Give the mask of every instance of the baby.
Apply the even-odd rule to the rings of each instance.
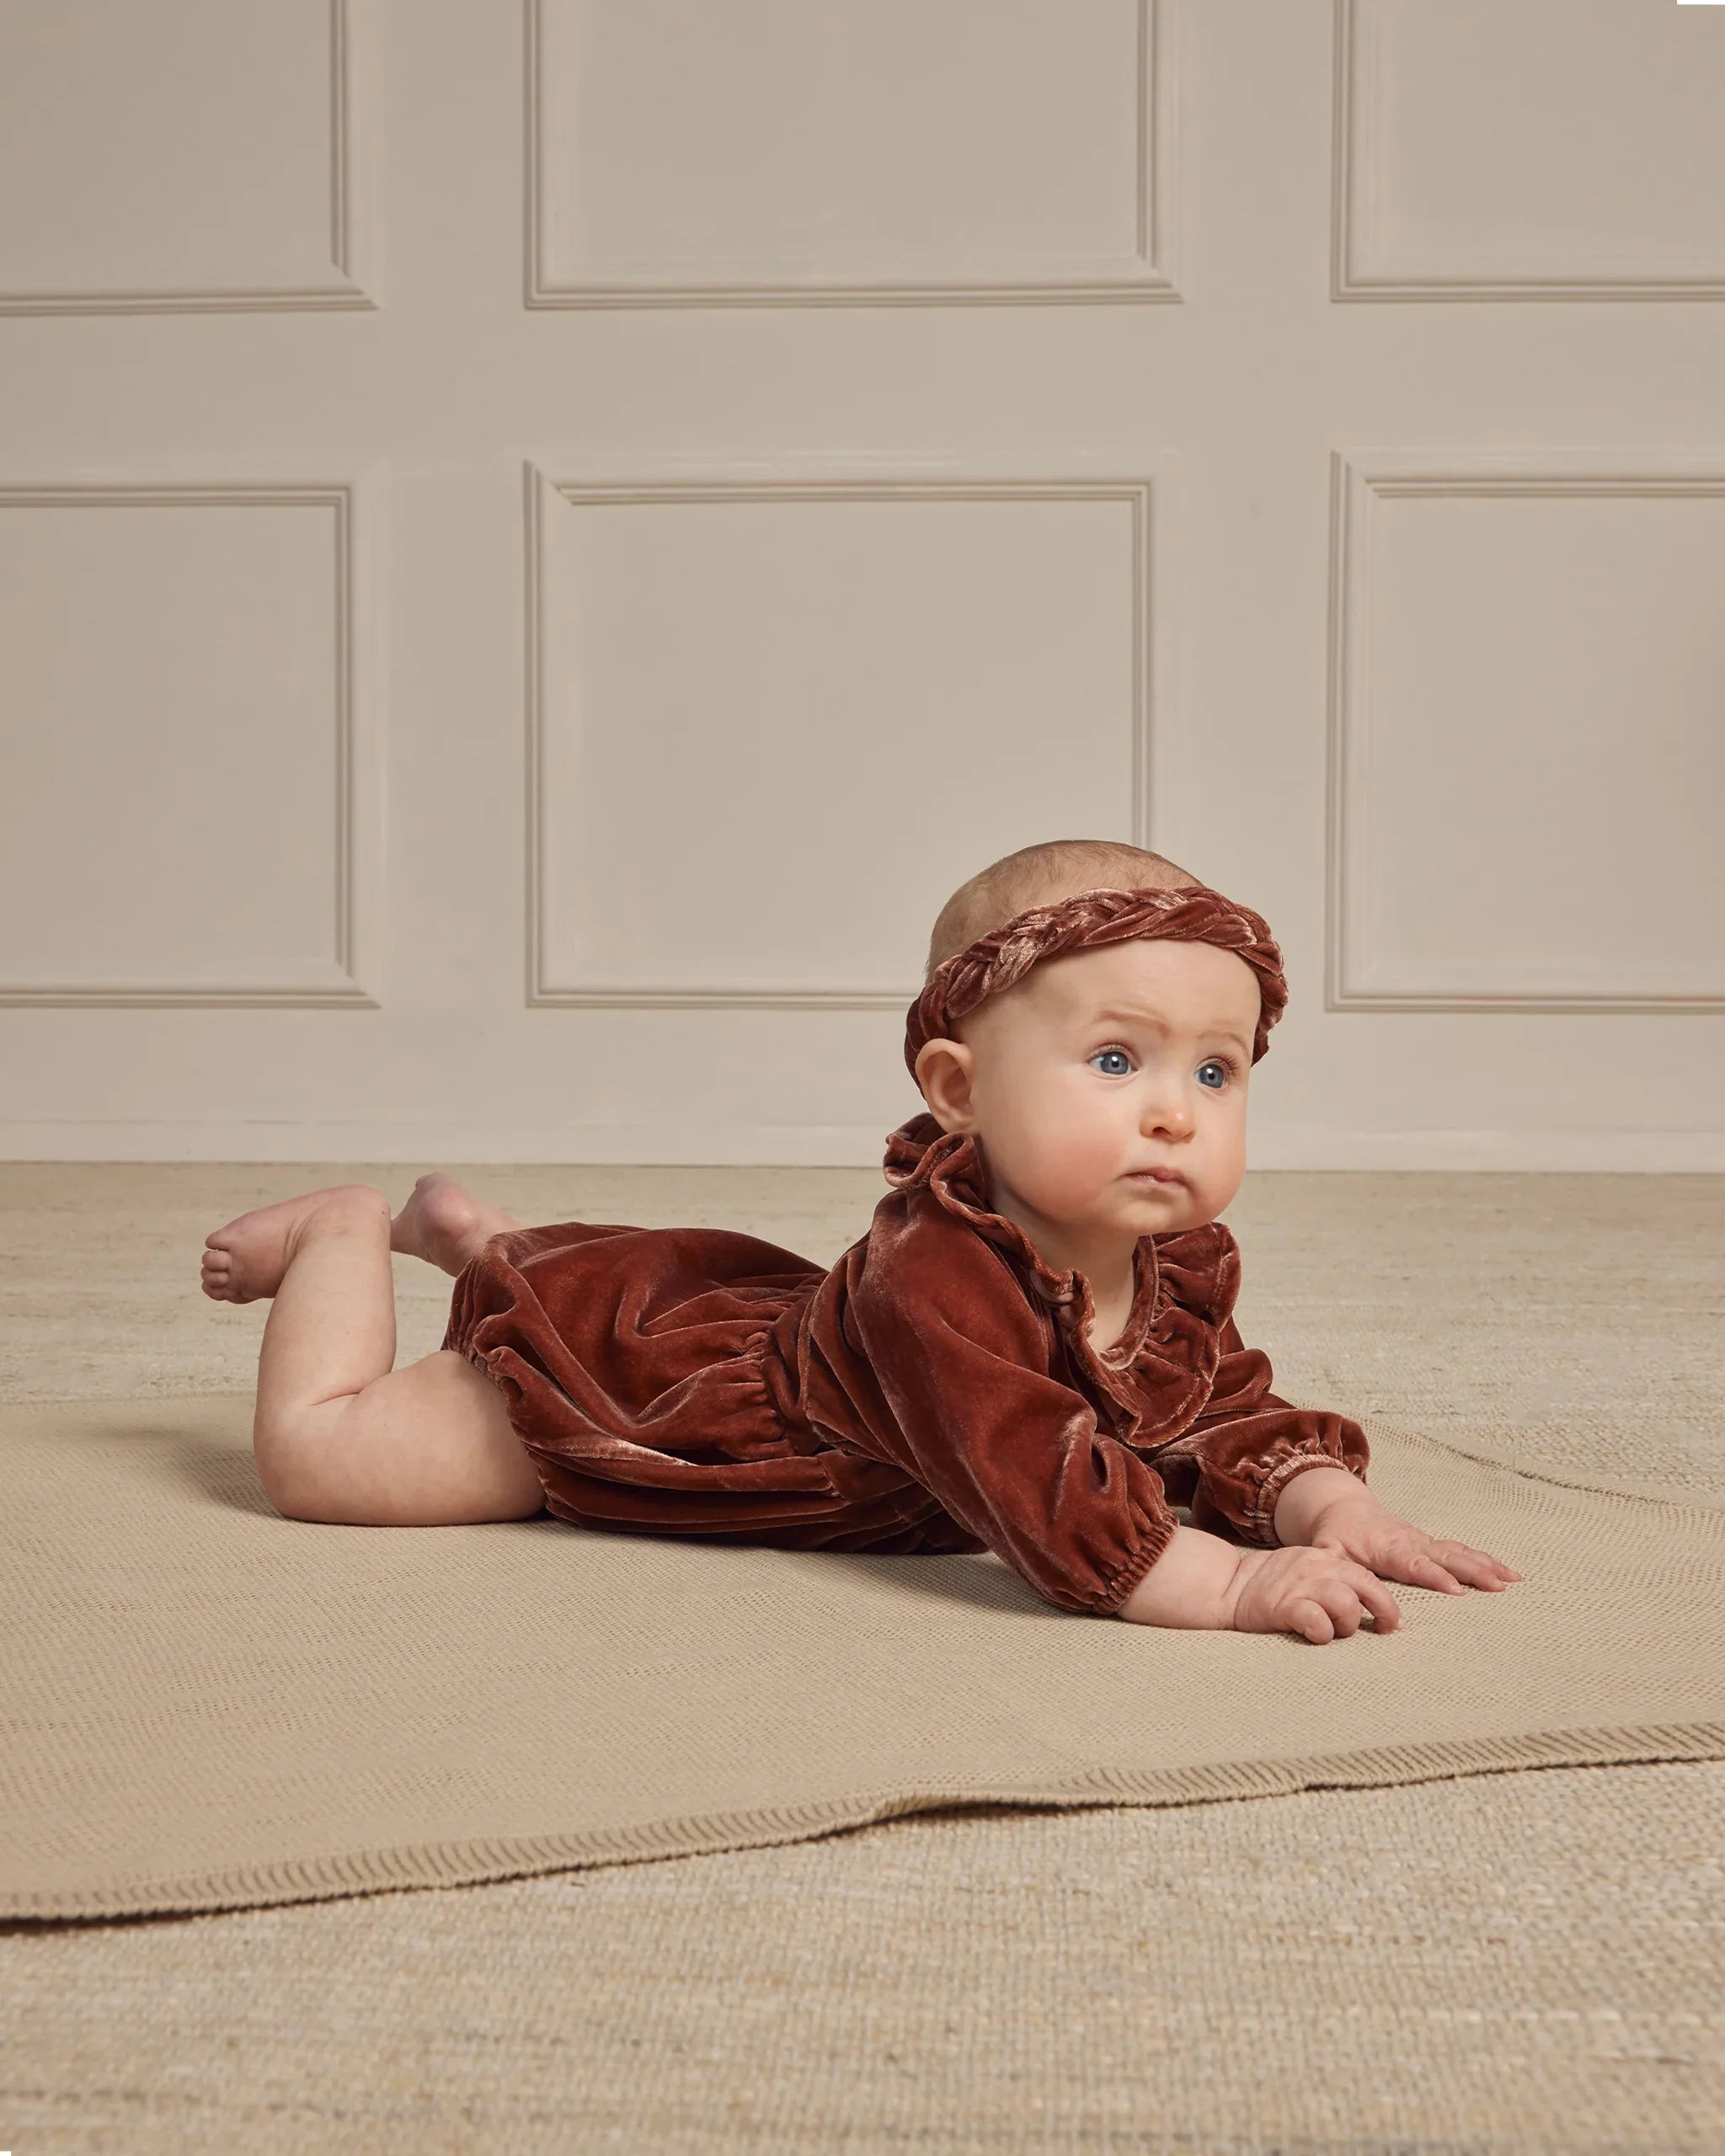
[[[275,1299],[261,1343],[254,1438],[264,1492],[285,1516],[317,1522],[430,1525],[553,1515],[591,1529],[899,1554],[991,1550],[1057,1609],[1166,1626],[1290,1632],[1317,1643],[1401,1622],[1387,1579],[1457,1594],[1521,1578],[1499,1559],[1391,1515],[1366,1487],[1367,1444],[1356,1422],[1275,1396],[1269,1364],[1236,1329],[1239,1250],[1220,1218],[1244,1176],[1247,1078],[1287,1001],[1279,952],[1262,919],[1156,854],[1108,841],[1063,841],[1026,848],[980,871],[949,899],[934,927],[924,989],[909,1013],[905,1056],[927,1107],[887,1139],[887,1183],[868,1231],[829,1269],[740,1232],[571,1223],[530,1228],[432,1173],[393,1221],[381,1191],[344,1184],[246,1214],[207,1238],[202,1286],[216,1299]],[[417,1255],[457,1277],[442,1349],[397,1371],[391,1250]]]

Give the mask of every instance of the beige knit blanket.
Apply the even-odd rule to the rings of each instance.
[[[993,1556],[899,1557],[740,1548],[585,1532],[551,1518],[441,1529],[334,1527],[283,1520],[264,1500],[251,1461],[249,1395],[86,1401],[0,1407],[5,1689],[0,1737],[0,1917],[45,1919],[242,1908],[793,1842],[902,1813],[947,1806],[1166,1804],[1554,1765],[1725,1758],[1725,1502],[1665,1486],[1557,1477],[1517,1464],[1507,1438],[1439,1442],[1406,1425],[1367,1417],[1374,1489],[1394,1511],[1499,1556],[1528,1577],[1502,1593],[1448,1596],[1397,1585],[1403,1627],[1316,1646],[1290,1636],[1153,1630],[1055,1610]]]

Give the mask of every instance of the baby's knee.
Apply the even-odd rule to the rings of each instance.
[[[494,1385],[460,1355],[441,1351],[373,1381],[357,1393],[270,1417],[260,1411],[254,1422],[254,1452],[266,1496],[283,1517],[327,1524],[417,1526],[475,1524],[531,1517],[543,1508],[542,1486]]]
[[[253,1437],[254,1460],[264,1494],[275,1511],[286,1518],[328,1521],[331,1517],[327,1476],[320,1471],[315,1441],[302,1416],[291,1417],[255,1416]]]
[[[270,1502],[284,1518],[326,1524],[350,1524],[365,1518],[364,1506],[376,1507],[384,1481],[375,1460],[350,1441],[356,1426],[355,1408],[369,1387],[357,1394],[336,1396],[323,1401],[265,1408],[260,1396],[254,1420],[254,1453],[259,1478]]]

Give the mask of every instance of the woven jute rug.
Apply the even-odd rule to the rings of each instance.
[[[264,1499],[251,1461],[249,1394],[183,1401],[34,1402],[0,1408],[7,1671],[0,1764],[0,1916],[30,1919],[232,1909],[792,1843],[889,1817],[950,1806],[1177,1804],[1338,1786],[1386,1785],[1518,1768],[1725,1758],[1725,1499],[1664,1485],[1563,1476],[1515,1460],[1513,1435],[1437,1440],[1410,1426],[1366,1417],[1374,1489],[1394,1511],[1500,1556],[1527,1577],[1502,1593],[1450,1596],[1397,1586],[1403,1627],[1316,1646],[1293,1637],[1151,1629],[1054,1610],[992,1556],[879,1558],[590,1534],[552,1518],[441,1529],[331,1527],[282,1519]]]

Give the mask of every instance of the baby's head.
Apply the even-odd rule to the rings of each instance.
[[[1285,1001],[1279,953],[1262,920],[1159,855],[1113,841],[1059,841],[1024,849],[985,867],[951,896],[934,925],[922,996],[912,1013],[906,1055],[930,1111],[943,1129],[976,1139],[993,1206],[1014,1218],[1105,1242],[1194,1227],[1216,1219],[1236,1193],[1244,1174],[1247,1075]],[[1153,1168],[1174,1170],[1179,1182],[1151,1181]]]

